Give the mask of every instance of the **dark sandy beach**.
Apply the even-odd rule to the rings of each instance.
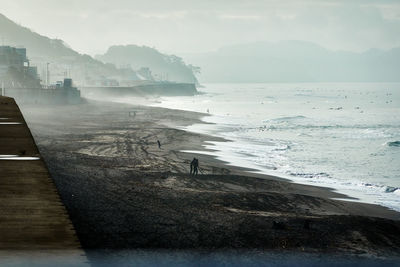
[[[250,174],[239,168],[228,166],[210,156],[198,155],[204,175],[189,177],[189,163],[193,155],[178,152],[185,149],[199,149],[204,141],[215,138],[177,129],[173,126],[189,125],[198,122],[203,114],[158,108],[102,102],[90,102],[75,106],[51,107],[21,106],[23,113],[69,213],[84,250],[97,249],[252,249],[314,253],[357,255],[396,258],[400,257],[400,214],[380,206],[330,199],[346,197],[328,189],[291,183],[277,177]],[[162,142],[161,150],[157,145],[157,140]]]

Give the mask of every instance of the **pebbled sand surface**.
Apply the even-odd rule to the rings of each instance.
[[[248,174],[242,169],[228,166],[210,156],[198,155],[204,175],[191,178],[188,174],[190,159],[194,156],[178,151],[198,149],[205,140],[215,140],[215,138],[172,128],[197,123],[203,114],[158,108],[91,101],[77,106],[53,107],[22,106],[23,113],[69,213],[80,240],[85,249],[126,249],[139,248],[198,249],[233,248],[287,250],[300,252],[339,253],[380,257],[400,257],[400,214],[380,206],[329,199],[333,197],[344,197],[328,189],[290,183],[278,177]],[[162,150],[157,147],[157,140],[162,142]]]

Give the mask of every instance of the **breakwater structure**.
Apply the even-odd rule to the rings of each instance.
[[[0,96],[0,264],[15,265],[50,264],[54,266],[84,266],[88,265],[86,256],[80,245],[79,241],[66,209],[61,200],[55,185],[42,158],[29,129],[18,106],[13,98]]]
[[[2,95],[14,98],[21,104],[35,104],[58,105],[77,104],[81,103],[81,97],[80,92],[77,88],[72,86],[72,79],[64,79],[64,81],[59,81],[56,85],[48,86],[45,88],[3,88],[1,95]]]
[[[127,87],[109,86],[111,87],[103,86],[105,87],[97,86],[89,87],[83,86],[79,88],[83,96],[99,95],[120,96],[125,96],[150,95],[173,96],[192,96],[198,94],[195,84],[189,83],[160,82],[150,82],[142,84]]]

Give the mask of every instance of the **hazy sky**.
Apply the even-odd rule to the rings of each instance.
[[[400,45],[400,0],[171,0],[44,0],[0,0],[0,12],[22,25],[26,26],[43,35],[62,39],[74,49],[82,53],[92,54],[104,53],[111,44],[135,44],[152,46],[166,52],[179,54],[214,50],[225,45],[258,41],[299,40],[311,41],[332,49],[342,49],[360,51],[373,47],[380,48],[389,48]]]

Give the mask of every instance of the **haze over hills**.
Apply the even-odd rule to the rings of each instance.
[[[165,55],[151,48],[132,46],[126,47],[131,49],[136,48],[139,53],[130,53],[129,62],[125,62],[121,69],[108,62],[120,62],[117,60],[109,60],[105,63],[90,56],[78,53],[66,45],[62,40],[56,39],[51,39],[34,32],[27,28],[17,24],[0,13],[0,36],[5,46],[6,45],[23,47],[27,48],[27,55],[33,65],[37,66],[42,79],[45,80],[46,75],[44,71],[49,63],[50,75],[50,82],[55,82],[69,76],[73,78],[75,82],[81,85],[99,84],[106,85],[128,85],[132,82],[143,79],[150,80],[166,80],[167,76],[169,81],[184,82],[197,82],[193,72],[197,69],[191,65],[186,66],[181,58],[174,56]],[[166,76],[154,77],[150,74],[159,72]],[[153,67],[146,73],[143,72],[143,67]],[[113,52],[119,49],[113,48],[109,48],[109,52]],[[106,54],[105,58],[112,59],[112,55]],[[118,64],[120,68],[122,64]]]
[[[199,77],[201,82],[400,82],[400,48],[395,48],[386,51],[371,49],[362,53],[343,51],[331,51],[311,42],[297,41],[282,41],[276,43],[260,42],[223,47],[214,52],[200,54],[184,55],[187,60],[202,68],[202,73]]]
[[[51,39],[45,36],[43,36],[30,30],[30,29],[17,24],[9,19],[5,15],[0,14],[0,30],[2,40],[5,45],[25,46],[29,46],[28,52],[30,57],[42,56],[51,57],[80,56],[80,54],[65,45],[62,40],[56,39]]]
[[[50,62],[50,81],[54,82],[70,75],[77,83],[82,84],[101,82],[118,81],[127,83],[142,79],[153,80],[164,80],[193,83],[197,83],[196,75],[203,71],[199,77],[200,82],[400,82],[400,47],[385,51],[376,49],[371,49],[362,53],[328,50],[314,43],[301,41],[259,42],[227,46],[210,53],[184,55],[186,60],[174,55],[166,55],[151,47],[133,45],[119,46],[111,46],[104,55],[97,55],[95,59],[88,55],[83,55],[73,50],[61,40],[45,37],[17,24],[0,13],[0,37],[6,45],[26,47],[28,56],[33,64],[38,66],[38,71],[44,80],[46,64]],[[189,62],[199,67],[184,63]]]
[[[27,28],[19,25],[10,20],[0,13],[0,34],[3,41],[4,45],[18,46],[27,48],[27,55],[31,62],[38,67],[39,75],[46,68],[46,64],[49,63],[51,77],[50,81],[55,81],[63,78],[63,76],[70,75],[77,81],[84,81],[87,76],[106,76],[118,74],[118,71],[114,65],[107,65],[100,62],[87,55],[80,54],[67,46],[62,40],[56,39],[51,39],[34,32]],[[42,79],[45,79],[45,75],[42,75]]]
[[[153,76],[161,80],[169,80],[197,84],[197,80],[195,76],[200,70],[199,68],[191,65],[186,65],[182,58],[174,55],[166,55],[161,53],[155,49],[147,46],[128,45],[124,46],[111,46],[104,55],[97,55],[96,59],[100,60],[106,63],[112,63],[116,65],[125,67],[128,66],[136,70],[143,68],[149,68],[151,71]]]

